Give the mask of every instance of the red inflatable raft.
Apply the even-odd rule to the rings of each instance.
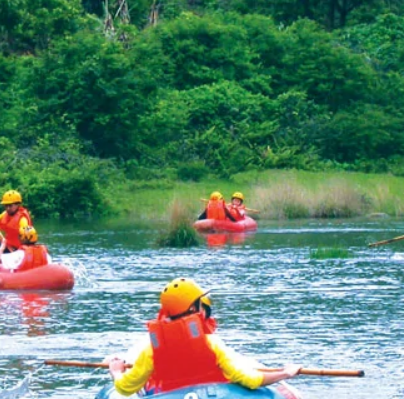
[[[28,270],[11,270],[0,267],[0,290],[69,290],[73,288],[74,284],[74,275],[65,265],[52,263],[33,268]]]
[[[246,217],[242,220],[235,222],[228,220],[203,219],[195,222],[193,226],[197,231],[204,232],[238,232],[253,231],[257,229],[257,222],[249,216],[244,216]]]

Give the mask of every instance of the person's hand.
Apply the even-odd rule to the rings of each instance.
[[[299,372],[302,367],[302,365],[291,364],[284,366],[284,372],[287,376],[287,378],[292,378],[296,376]]]
[[[116,355],[108,355],[103,359],[102,363],[108,364],[109,365],[111,361],[111,360],[118,359],[120,358]]]
[[[109,369],[111,373],[122,373],[126,371],[125,363],[122,359],[116,358],[114,358],[109,360]]]
[[[125,363],[122,359],[114,358],[116,359],[111,359],[109,363],[109,371],[111,376],[114,381],[121,378],[126,369],[125,367]]]

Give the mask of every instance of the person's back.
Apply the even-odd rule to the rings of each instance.
[[[225,203],[223,200],[210,200],[208,204],[207,205],[207,219],[222,220],[226,220]]]
[[[236,221],[230,213],[226,206],[226,204],[222,194],[217,191],[211,194],[208,202],[204,211],[198,218],[198,220],[206,219],[221,220],[227,220]]]
[[[112,359],[109,364],[110,371],[116,390],[120,393],[127,396],[137,392],[145,386],[148,394],[167,391],[200,383],[233,382],[253,389],[295,376],[299,372],[300,366],[290,366],[280,371],[268,373],[246,366],[235,360],[230,349],[214,333],[216,324],[211,315],[211,302],[207,295],[209,291],[204,290],[191,279],[183,278],[178,278],[166,285],[161,294],[161,309],[157,319],[148,323],[150,342],[139,355],[131,369],[125,372],[125,363],[119,359]]]
[[[152,338],[154,371],[153,375],[154,387],[155,392],[163,392],[191,385],[206,383],[229,382],[224,376],[222,370],[218,367],[215,354],[210,348],[207,336],[203,330],[203,321],[200,314],[193,314],[174,320],[165,319],[163,320],[156,320],[148,323],[148,328]],[[175,362],[171,361],[175,358]]]

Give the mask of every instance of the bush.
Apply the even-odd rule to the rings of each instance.
[[[178,178],[182,181],[193,181],[197,182],[203,179],[209,172],[209,170],[203,162],[192,162],[194,163],[186,164],[182,164],[178,169]]]
[[[188,208],[178,201],[175,201],[171,207],[170,224],[168,232],[161,234],[157,241],[157,245],[164,247],[179,247],[181,248],[195,246],[199,245],[196,232],[192,225],[192,214]]]
[[[46,137],[42,140],[38,140],[38,144],[30,148],[16,152],[14,157],[10,158],[8,151],[0,152],[0,170],[7,170],[2,177],[4,182],[8,182],[2,186],[4,191],[11,188],[21,191],[26,205],[34,216],[46,218],[59,218],[93,216],[101,216],[112,213],[112,207],[108,204],[106,193],[101,187],[107,187],[110,182],[120,181],[123,177],[121,172],[109,161],[101,160],[79,154],[79,147],[75,142],[67,140],[59,147],[50,144],[49,137]]]

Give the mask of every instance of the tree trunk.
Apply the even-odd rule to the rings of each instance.
[[[338,0],[330,0],[326,24],[327,29],[331,31],[332,30],[335,28],[335,18],[336,12],[338,5]]]
[[[314,19],[313,17],[313,13],[310,6],[310,0],[297,0],[297,8],[299,8],[299,2],[302,6],[303,12],[303,17],[309,18],[310,19]]]

